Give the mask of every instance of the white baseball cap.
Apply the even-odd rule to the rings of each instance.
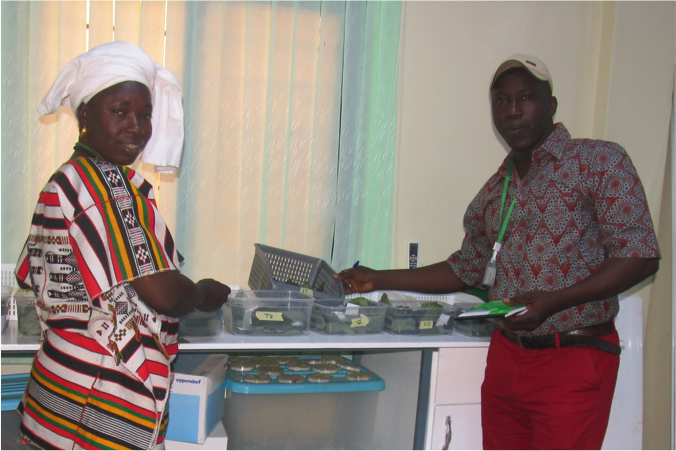
[[[523,67],[534,77],[539,80],[548,82],[552,91],[553,91],[553,81],[546,65],[538,58],[529,55],[521,54],[514,54],[505,60],[498,68],[494,75],[490,86],[493,87],[496,81],[503,73],[509,69],[517,67]]]

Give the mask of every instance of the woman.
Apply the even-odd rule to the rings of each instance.
[[[21,434],[28,442],[45,449],[102,448],[162,449],[168,410],[167,402],[172,373],[171,366],[177,354],[178,318],[196,309],[212,311],[226,303],[230,288],[209,278],[195,283],[179,273],[179,255],[169,232],[156,207],[151,185],[128,166],[145,150],[161,158],[159,165],[177,166],[183,139],[181,95],[179,83],[169,71],[154,63],[138,46],[119,41],[99,46],[74,59],[64,68],[38,109],[41,114],[53,114],[61,104],[71,107],[79,122],[80,136],[70,159],[52,176],[39,197],[28,238],[15,273],[22,287],[32,289],[38,297],[37,308],[42,328],[42,345],[35,358],[30,381],[18,411],[22,416]]]

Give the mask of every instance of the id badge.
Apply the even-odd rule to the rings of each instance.
[[[493,249],[493,253],[492,257],[487,264],[484,274],[482,285],[487,288],[493,287],[495,282],[496,277],[497,267],[496,262],[497,256],[501,248],[501,243],[498,241],[494,243]]]
[[[493,259],[487,263],[486,268],[484,274],[482,285],[487,288],[493,287],[495,282],[497,268],[496,263]]]

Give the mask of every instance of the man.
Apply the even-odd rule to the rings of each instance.
[[[387,289],[437,293],[455,292],[471,287],[488,287],[490,300],[502,300],[511,305],[525,305],[527,312],[501,320],[491,340],[482,392],[482,424],[485,449],[600,449],[605,434],[619,365],[619,340],[612,321],[619,309],[617,295],[657,272],[660,255],[643,189],[628,154],[616,143],[572,138],[562,124],[553,122],[557,104],[549,71],[539,58],[515,54],[498,67],[490,87],[493,122],[511,151],[469,206],[463,221],[466,233],[461,249],[442,262],[418,269],[377,271],[362,267],[346,270],[335,277],[343,281],[347,293]]]

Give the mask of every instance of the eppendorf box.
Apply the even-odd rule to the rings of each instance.
[[[176,362],[174,379],[170,390],[169,405],[169,422],[165,439],[170,440],[202,444],[213,429],[223,419],[224,409],[225,383],[226,367],[228,356],[223,354],[214,355],[204,354],[180,354]]]

